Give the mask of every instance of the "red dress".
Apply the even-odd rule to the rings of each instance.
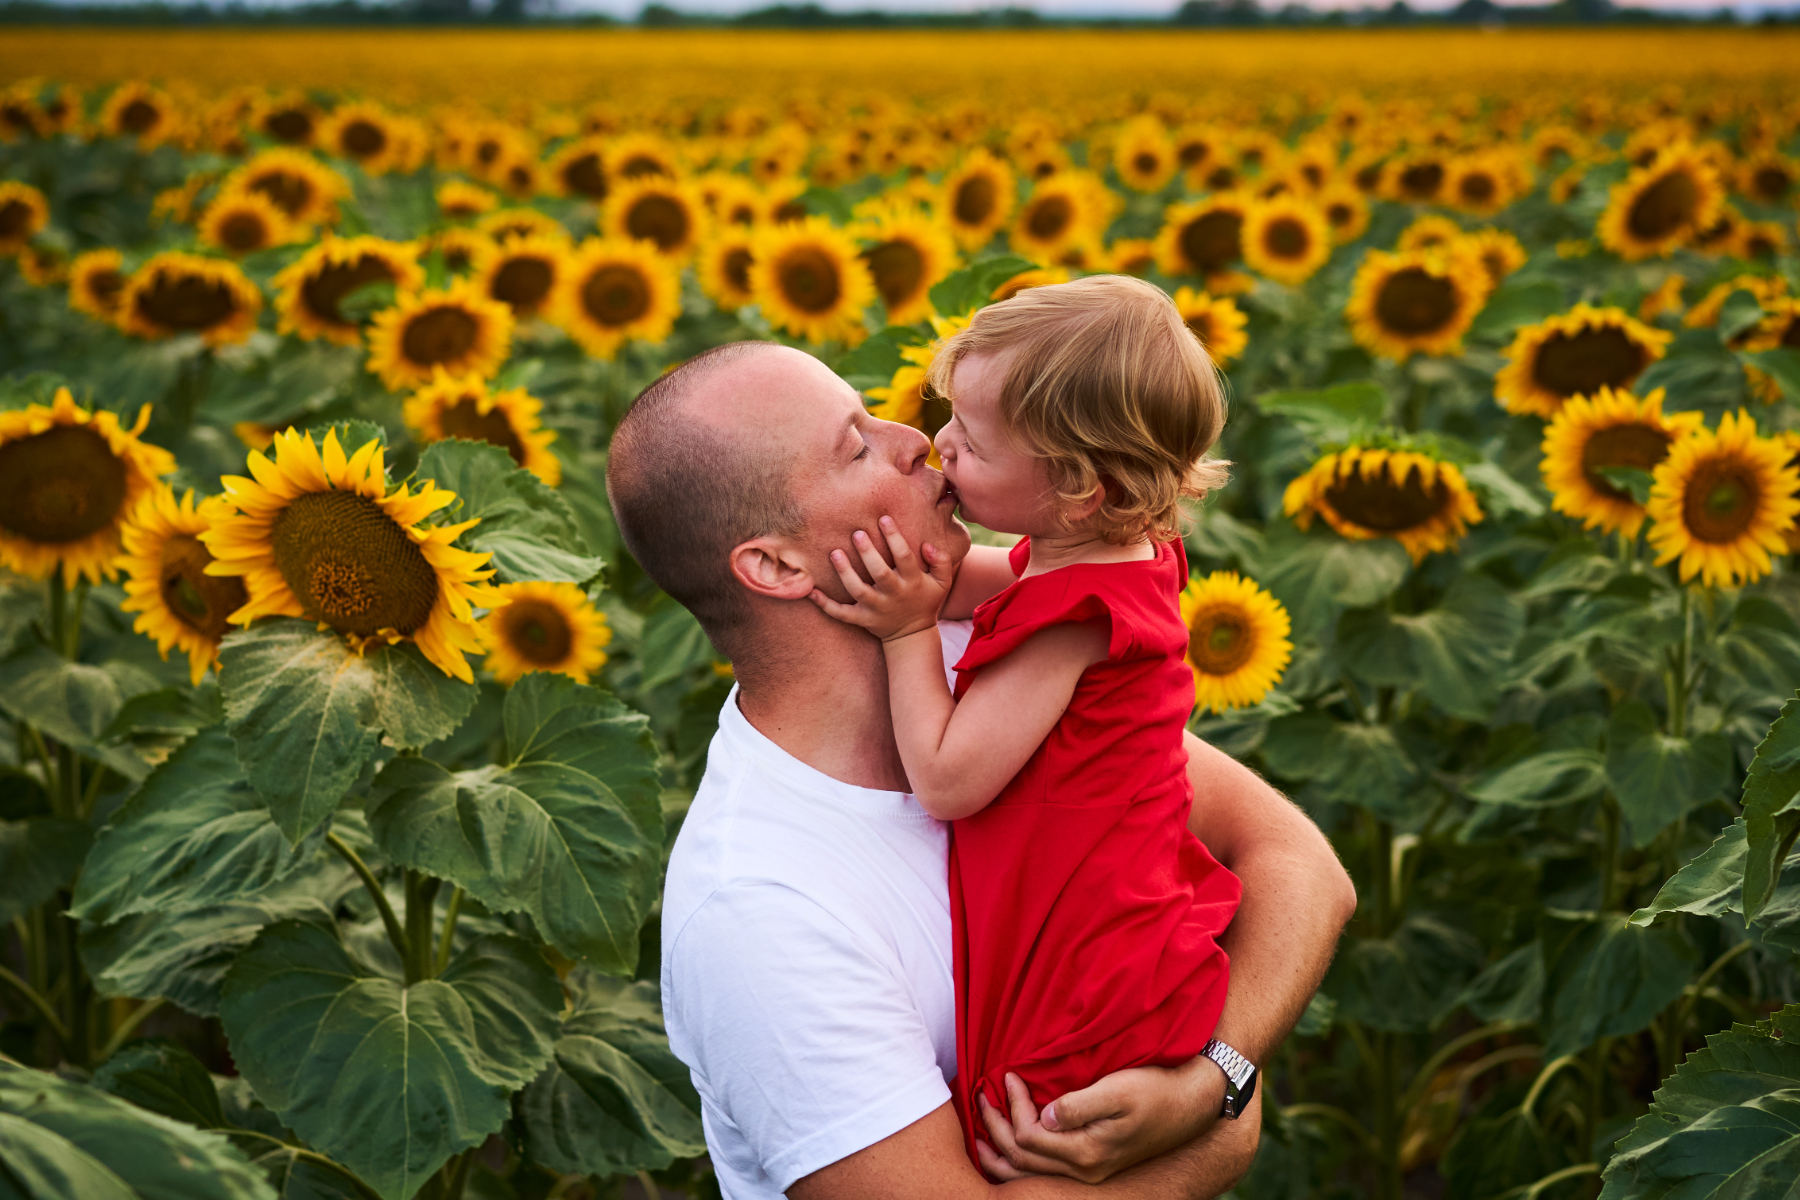
[[[1108,657],[1084,671],[1065,713],[1015,777],[989,806],[951,826],[949,885],[954,937],[958,1073],[953,1093],[971,1160],[980,1123],[974,1098],[981,1087],[1004,1109],[1004,1074],[1018,1072],[1039,1106],[1114,1071],[1141,1065],[1175,1066],[1196,1057],[1211,1035],[1225,1000],[1229,961],[1217,942],[1239,905],[1240,884],[1185,827],[1192,799],[1182,735],[1195,698],[1178,598],[1189,577],[1180,542],[1160,543],[1155,560],[1115,564],[1077,564],[1017,581],[976,610],[971,642],[957,666],[956,697],[962,697],[980,670],[1020,646],[1036,631],[1061,622],[1100,620],[1110,625]],[[1021,574],[1029,561],[1029,540],[1012,550],[1012,569]]]

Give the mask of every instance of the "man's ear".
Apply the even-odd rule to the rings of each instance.
[[[755,595],[774,599],[797,600],[806,598],[814,589],[814,580],[797,549],[791,542],[779,537],[761,537],[740,544],[731,551],[729,561],[732,574],[741,585]]]

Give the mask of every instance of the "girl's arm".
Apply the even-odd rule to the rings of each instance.
[[[886,516],[881,524],[895,565],[890,568],[866,533],[855,532],[856,549],[872,582],[864,583],[842,552],[833,551],[833,563],[854,604],[839,604],[815,590],[811,597],[829,616],[867,629],[883,640],[896,742],[915,796],[929,813],[943,821],[968,816],[986,806],[1027,761],[1063,713],[1084,670],[1107,656],[1107,630],[1099,623],[1067,624],[1044,629],[1004,658],[984,669],[958,704],[945,679],[936,619],[952,582],[950,564],[927,546],[928,570]]]
[[[1011,568],[1009,552],[1003,548],[977,545],[970,548],[956,571],[954,584],[945,599],[937,618],[947,620],[965,620],[973,616],[976,607],[1014,582],[1016,577]]]

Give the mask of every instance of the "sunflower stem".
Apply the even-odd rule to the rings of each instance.
[[[441,880],[407,869],[405,890],[407,942],[412,951],[407,966],[408,984],[423,981],[435,977],[435,958],[431,933],[435,897],[441,885]]]
[[[1600,908],[1603,912],[1612,910],[1615,900],[1615,886],[1619,857],[1621,816],[1617,802],[1609,790],[1602,795],[1603,855],[1600,870]]]
[[[79,813],[79,820],[87,821],[91,813],[107,769],[103,764],[95,763],[81,801]]]
[[[52,646],[59,654],[64,652],[67,600],[65,586],[60,567],[52,570],[47,584],[47,604],[49,620],[49,639]]]
[[[74,589],[72,610],[69,614],[64,632],[65,643],[58,648],[65,658],[75,662],[79,657],[82,627],[87,597],[91,586],[85,578],[78,581]]]
[[[325,840],[350,866],[357,875],[376,906],[391,944],[410,974],[411,957],[406,936],[385,893],[369,868],[351,847],[335,831],[327,831]],[[409,978],[407,982],[415,982]]]
[[[446,907],[446,911],[436,958],[435,975],[440,975],[447,969],[452,953],[454,936],[464,895],[463,887],[458,886],[454,888]]]
[[[1682,588],[1681,600],[1682,637],[1671,668],[1666,677],[1669,714],[1669,733],[1671,737],[1681,738],[1686,736],[1687,716],[1687,703],[1690,687],[1689,673],[1692,650],[1692,589]]]

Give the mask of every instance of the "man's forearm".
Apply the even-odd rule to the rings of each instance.
[[[1189,827],[1243,883],[1243,902],[1220,943],[1230,957],[1230,987],[1215,1035],[1261,1066],[1298,1020],[1329,967],[1341,931],[1356,909],[1355,891],[1329,843],[1307,816],[1251,771],[1197,739],[1190,739],[1190,777],[1195,783],[1195,801]]]

